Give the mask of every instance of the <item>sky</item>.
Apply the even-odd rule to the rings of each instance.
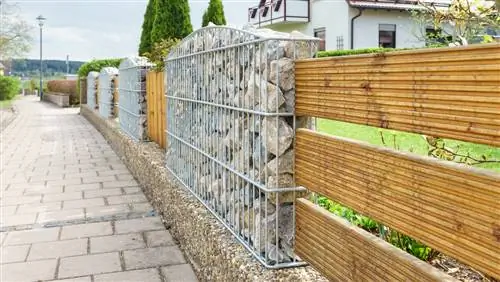
[[[65,59],[68,54],[71,60],[87,61],[96,58],[111,58],[131,56],[136,55],[139,42],[144,13],[148,0],[5,0],[10,4],[16,3],[20,11],[20,16],[33,25],[33,47],[27,58],[39,59],[39,28],[35,18],[41,13],[47,20],[43,28],[43,59]],[[247,22],[247,8],[258,4],[258,0],[223,0],[227,22],[234,25],[241,25]],[[200,28],[202,15],[208,4],[208,0],[190,0],[191,20],[194,29]]]

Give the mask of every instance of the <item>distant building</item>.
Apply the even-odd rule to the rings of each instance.
[[[425,34],[433,31],[429,28],[417,27],[410,12],[412,10],[420,9],[419,0],[255,0],[259,5],[248,8],[248,22],[260,27],[270,28],[277,31],[288,32],[295,30],[321,39],[320,50],[354,49],[375,47],[400,48],[425,47]],[[450,0],[423,0],[423,2],[435,4],[437,6],[447,7]]]
[[[4,74],[5,67],[0,61],[0,76],[3,76]]]

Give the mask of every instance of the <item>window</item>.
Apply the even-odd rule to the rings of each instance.
[[[392,24],[380,24],[379,27],[379,47],[388,48],[396,48],[396,25]]]
[[[319,48],[318,50],[321,51],[325,51],[326,49],[326,33],[325,28],[314,29],[314,37],[318,38],[320,39]]]

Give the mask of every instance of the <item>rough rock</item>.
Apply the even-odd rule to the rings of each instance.
[[[280,87],[282,91],[286,92],[295,89],[295,81],[294,62],[292,59],[286,58],[280,58],[282,59],[272,61],[270,68],[270,73],[269,77],[270,81],[276,84]]]
[[[277,118],[269,117],[264,119],[263,126],[263,135],[265,147],[268,151],[277,156],[282,155],[291,145],[293,141],[294,133],[293,129],[290,126],[283,118]]]

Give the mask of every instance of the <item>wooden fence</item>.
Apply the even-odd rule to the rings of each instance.
[[[297,184],[351,208],[395,230],[399,231],[492,277],[500,279],[500,175],[492,171],[469,168],[461,165],[376,147],[352,140],[330,136],[306,129],[297,129],[295,170]],[[296,63],[296,115],[331,119],[496,146],[500,146],[500,43],[456,48],[432,49],[343,57],[301,60]],[[446,281],[452,278],[368,233],[352,225],[304,199],[299,199],[297,203],[296,249],[299,256],[306,260],[333,281]]]
[[[148,134],[150,139],[158,144],[163,148],[165,148],[166,142],[166,136],[165,132],[166,126],[166,104],[164,82],[164,72],[154,72],[152,71],[147,74],[147,104]]]

